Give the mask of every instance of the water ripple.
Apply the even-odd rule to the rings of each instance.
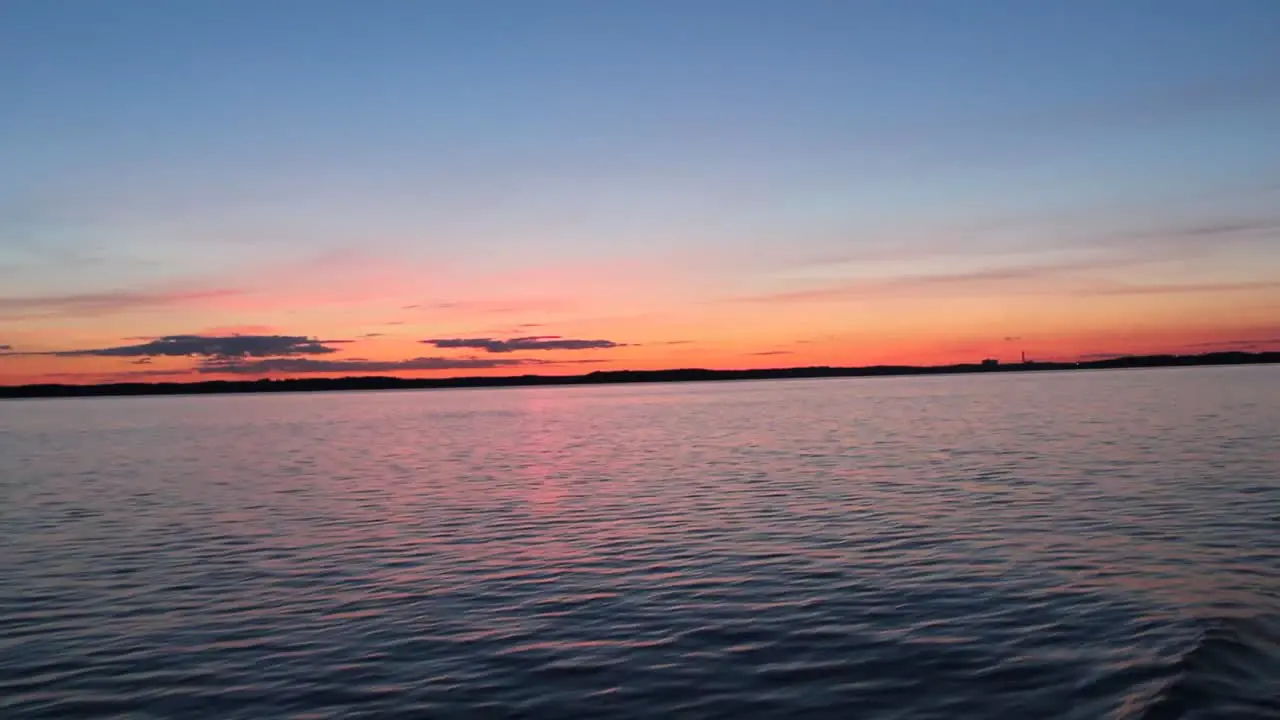
[[[93,399],[0,403],[0,718],[690,717],[1047,718],[1141,720],[1280,717],[1280,379],[1272,367],[1058,375],[247,397]]]

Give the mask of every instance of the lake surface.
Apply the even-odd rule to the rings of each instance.
[[[967,376],[409,392],[0,401],[0,718],[593,718],[1280,718],[1280,367],[1251,367]]]

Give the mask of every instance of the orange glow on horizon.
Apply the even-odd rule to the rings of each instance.
[[[382,262],[355,264],[353,285],[344,292],[328,295],[316,282],[287,284],[276,293],[193,294],[179,306],[22,322],[3,338],[15,349],[0,356],[0,384],[138,382],[358,376],[441,377],[581,374],[595,371],[687,368],[738,369],[809,366],[936,365],[979,362],[986,357],[1015,362],[1023,351],[1038,360],[1071,361],[1112,354],[1194,354],[1225,349],[1280,350],[1280,289],[1248,287],[1237,291],[1070,295],[1050,282],[1043,293],[1018,294],[1027,284],[1014,285],[1015,294],[1001,294],[1003,281],[965,280],[963,292],[950,293],[951,283],[921,286],[919,294],[901,294],[898,285],[884,285],[864,297],[810,300],[742,300],[726,287],[700,289],[683,271],[667,271],[651,261],[575,262],[500,272],[464,283],[457,280],[423,289],[411,282],[414,272]],[[284,335],[326,342],[332,352],[283,354],[266,373],[197,372],[199,358],[92,353],[176,335]],[[479,347],[437,347],[423,341],[442,338],[505,339],[531,336],[614,343],[604,348],[492,351]],[[346,257],[318,265],[324,273],[338,273]],[[89,353],[60,357],[58,351],[91,349]],[[249,363],[273,356],[245,356]]]
[[[751,342],[692,342],[676,345],[658,344],[599,350],[487,355],[480,359],[534,361],[527,365],[431,370],[393,370],[374,372],[273,372],[260,375],[225,373],[197,373],[190,358],[156,358],[148,361],[103,357],[62,358],[39,356],[6,357],[0,365],[0,385],[47,383],[84,384],[107,382],[184,382],[208,380],[232,380],[318,378],[373,375],[412,378],[477,377],[532,375],[575,375],[597,371],[674,369],[679,368],[743,369],[816,366],[925,365],[972,364],[989,357],[1015,363],[1024,351],[1032,360],[1068,362],[1112,355],[1195,354],[1225,350],[1280,351],[1280,331],[1264,327],[1245,332],[1219,329],[1182,332],[1171,329],[1102,332],[1056,337],[1031,335],[994,341],[956,337],[939,340],[927,336],[905,337],[866,346],[855,337],[839,336],[824,340],[792,341],[776,348],[756,349]],[[397,343],[400,352],[378,356],[379,361],[396,362],[424,356],[422,345]],[[365,357],[373,340],[343,350],[340,355]],[[432,357],[478,358],[476,353],[459,354],[433,350]]]

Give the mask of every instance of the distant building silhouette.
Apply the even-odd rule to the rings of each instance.
[[[987,358],[982,361],[981,365],[987,367],[993,367],[999,365],[999,359]]]

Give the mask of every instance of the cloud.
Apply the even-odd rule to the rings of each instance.
[[[531,297],[505,300],[477,300],[435,301],[418,303],[401,306],[401,310],[429,310],[481,315],[510,315],[522,313],[560,312],[572,309],[575,305],[568,299],[556,297]]]
[[[13,346],[5,344],[0,346],[0,352],[9,352],[13,350]]]
[[[838,237],[843,247],[803,257],[769,257],[762,269],[776,272],[780,267],[817,268],[912,263],[924,261],[982,257],[1014,260],[1043,253],[1046,242],[1028,243],[1027,236],[1048,236],[1048,248],[1064,251],[1086,249],[1114,256],[1117,266],[1151,264],[1169,260],[1187,260],[1220,251],[1226,244],[1270,242],[1280,230],[1280,217],[1258,214],[1224,214],[1199,211],[1196,215],[1134,227],[1135,219],[1169,215],[1168,205],[1178,205],[1177,201],[1166,201],[1159,207],[1129,204],[1100,207],[1073,208],[1064,214],[1042,212],[1030,215],[995,218],[977,223],[953,223],[946,227],[929,226],[914,228],[904,237],[902,231],[881,240],[857,235]],[[1100,229],[1097,222],[1109,218],[1110,229]],[[1185,198],[1183,204],[1191,205],[1197,198]],[[1079,223],[1082,218],[1089,218],[1083,226]]]
[[[462,370],[488,369],[547,364],[540,360],[523,358],[469,358],[423,357],[398,361],[356,360],[319,360],[307,358],[280,357],[246,362],[239,360],[211,360],[203,363],[195,370],[203,374],[222,374],[259,375],[272,373],[295,374],[320,373],[345,373],[349,374],[415,371]]]
[[[766,356],[787,355],[794,354],[793,351],[783,350],[771,350],[767,351],[763,351],[748,353],[749,355],[756,356]]]
[[[620,343],[608,340],[569,339],[558,336],[528,336],[505,339],[483,338],[459,338],[431,339],[420,341],[440,349],[476,349],[491,353],[505,353],[518,351],[547,350],[569,350],[602,349],[621,347]]]
[[[1006,336],[1002,339],[1006,342],[1018,341],[1022,340],[1021,336]]]
[[[1261,348],[1276,345],[1280,345],[1280,337],[1273,338],[1251,339],[1242,339],[1195,343],[1185,346],[1191,348],[1211,349],[1216,348],[1241,348],[1245,349],[1254,348]]]
[[[139,359],[131,361],[131,364],[138,365],[147,365],[152,363],[153,359],[150,357],[144,357]]]
[[[255,357],[278,357],[329,354],[339,351],[328,345],[350,341],[334,340],[323,341],[301,336],[263,335],[208,336],[203,335],[177,335],[162,337],[140,344],[91,349],[60,351],[42,354],[64,357],[154,357],[158,356],[177,357],[234,358]]]
[[[1280,281],[1250,281],[1215,283],[1128,284],[1089,276],[1091,272],[1115,270],[1154,262],[1152,258],[1116,258],[1094,257],[1053,263],[1026,264],[947,273],[890,276],[856,279],[804,289],[774,292],[730,298],[730,302],[796,303],[881,298],[888,296],[948,296],[973,292],[998,292],[1002,294],[1068,294],[1074,296],[1102,296],[1256,291],[1280,288]]]
[[[228,326],[218,326],[201,330],[192,334],[210,336],[251,335],[271,335],[278,334],[278,329],[274,327],[265,325],[232,325]],[[141,338],[144,339],[154,339],[152,338]]]
[[[654,347],[679,346],[696,344],[697,341],[689,340],[673,340],[669,341],[661,341],[638,343],[616,344],[612,347]]]
[[[1142,231],[1122,233],[1096,239],[1095,244],[1117,248],[1127,247],[1155,260],[1162,258],[1188,260],[1217,253],[1229,245],[1271,243],[1280,229],[1280,219],[1264,217],[1246,217],[1224,218],[1215,218],[1190,220]]]
[[[1159,284],[1147,285],[1125,285],[1101,286],[1085,293],[1099,295],[1138,295],[1198,293],[1221,293],[1280,289],[1280,281],[1247,281],[1245,282],[1208,283]]]
[[[176,378],[187,375],[189,371],[181,369],[145,369],[120,372],[107,375],[106,378],[116,380],[136,380],[142,378]],[[62,376],[69,377],[84,378],[83,374],[66,373]]]
[[[116,291],[49,296],[34,296],[0,297],[0,319],[26,319],[62,316],[95,316],[235,296],[244,293],[238,290],[220,289],[212,290],[148,292]]]
[[[1082,354],[1077,359],[1081,361],[1086,361],[1109,360],[1134,356],[1134,353],[1105,353],[1099,352],[1095,353]]]
[[[386,333],[374,332],[366,333],[361,335],[360,337],[365,338],[374,338],[383,337]]]
[[[910,295],[930,291],[948,291],[992,284],[1013,284],[1039,280],[1067,271],[1098,267],[1098,262],[1056,265],[1028,265],[960,272],[923,275],[906,275],[852,280],[808,289],[774,292],[734,298],[738,302],[758,302],[781,303],[845,300],[882,296],[886,294]],[[1043,291],[1043,283],[1033,283],[1028,289],[1035,291]]]
[[[1214,239],[1228,235],[1274,230],[1280,227],[1280,221],[1273,219],[1254,219],[1248,220],[1221,221],[1193,224],[1164,233],[1152,234],[1158,237],[1208,238]]]
[[[189,374],[190,370],[180,369],[140,369],[117,372],[107,373],[60,372],[42,373],[41,377],[48,380],[67,381],[76,384],[110,382],[136,382],[143,379],[155,378],[176,379]]]

